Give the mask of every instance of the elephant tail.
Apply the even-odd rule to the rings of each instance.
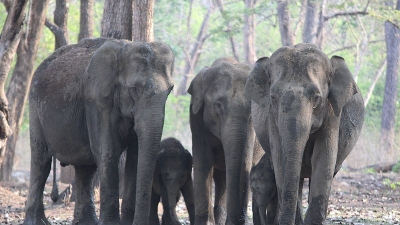
[[[56,203],[57,202],[59,197],[59,193],[57,184],[56,179],[56,158],[57,157],[53,156],[53,185],[51,194],[51,198],[54,203]]]

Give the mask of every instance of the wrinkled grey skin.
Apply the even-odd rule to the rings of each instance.
[[[252,164],[253,150],[255,135],[250,113],[251,101],[245,98],[244,91],[245,84],[251,68],[246,64],[242,64],[231,58],[222,58],[215,61],[212,66],[203,68],[193,80],[188,90],[191,95],[190,120],[192,135],[192,145],[194,176],[195,210],[196,211],[195,224],[225,224],[225,219],[227,224],[244,224],[246,219],[249,184],[249,175]],[[214,209],[212,208],[211,197],[212,184],[213,178],[215,183],[215,196]]]
[[[158,157],[154,176],[150,218],[150,224],[159,224],[158,213],[158,205],[161,196],[163,208],[162,225],[181,225],[176,214],[176,205],[180,197],[181,192],[185,201],[191,224],[194,224],[194,214],[195,216],[192,174],[192,157],[188,150],[186,150],[178,140],[174,138],[167,138],[162,141],[160,145],[160,152]]]
[[[30,105],[31,170],[29,196],[26,205],[26,216],[24,224],[49,224],[44,214],[43,199],[43,189],[51,167],[51,161],[53,154],[63,164],[74,165],[76,173],[76,199],[73,224],[126,224],[147,225],[149,218],[152,182],[163,127],[165,102],[173,86],[171,75],[173,66],[174,56],[169,46],[161,43],[144,43],[102,39],[84,39],[77,44],[60,48],[43,62],[36,71],[32,81],[29,99]],[[124,179],[124,193],[121,212],[121,221],[119,214],[118,183],[118,159],[123,150],[127,151],[125,175],[131,179]],[[97,167],[100,175],[100,219],[96,219],[93,197],[92,179]]]
[[[246,96],[253,101],[252,106],[252,112],[256,133],[264,150],[271,156],[278,192],[279,208],[277,220],[278,224],[299,224],[303,223],[301,216],[301,200],[302,186],[304,178],[310,178],[309,206],[305,216],[304,224],[322,224],[325,220],[332,179],[341,167],[342,163],[354,147],[361,131],[364,118],[364,109],[362,97],[343,58],[334,56],[330,59],[314,45],[306,44],[299,44],[293,47],[283,47],[274,52],[270,58],[265,57],[258,60],[246,84]]]
[[[254,225],[271,225],[275,223],[275,221],[277,210],[276,206],[278,202],[278,196],[276,188],[274,172],[272,168],[270,157],[265,153],[260,160],[258,164],[251,169],[250,178],[250,182],[252,194],[252,200],[253,222]]]

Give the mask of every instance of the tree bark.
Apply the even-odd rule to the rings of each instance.
[[[15,151],[15,147],[18,136],[25,104],[32,76],[36,55],[37,52],[45,21],[46,10],[47,4],[47,0],[35,0],[37,1],[32,1],[30,9],[28,24],[28,30],[22,37],[18,47],[18,55],[17,60],[7,93],[7,97],[10,104],[10,118],[9,116],[10,125],[13,130],[12,135],[8,138],[6,147],[7,151],[3,164],[0,169],[0,180],[10,181],[10,179],[14,160]]]
[[[135,0],[134,3],[133,24],[132,28],[133,34],[133,40],[135,41],[146,42],[150,42],[154,41],[153,23],[154,5],[154,0]]]
[[[315,43],[316,27],[316,23],[319,15],[318,12],[319,11],[321,2],[316,0],[307,0],[306,11],[304,26],[302,38],[304,43]]]
[[[288,5],[289,0],[277,0],[278,4],[277,7],[278,19],[281,37],[282,45],[285,46],[292,46],[294,42],[293,34],[292,33],[290,26],[290,16],[289,12]]]
[[[207,33],[209,22],[210,17],[211,15],[214,11],[214,6],[211,6],[204,17],[201,27],[197,36],[196,42],[194,44],[191,52],[189,56],[188,53],[186,56],[185,73],[181,80],[177,94],[178,95],[186,95],[187,93],[188,82],[193,75],[195,66],[196,66],[201,54],[201,49],[204,43],[204,42],[209,36]]]
[[[364,107],[367,107],[368,104],[373,92],[376,85],[376,84],[382,75],[384,71],[386,65],[386,61],[385,59],[380,67],[380,68],[376,74],[372,83],[365,98],[364,105]]]
[[[101,37],[108,37],[118,39],[123,39],[132,40],[132,30],[133,4],[132,0],[104,0],[104,8],[102,20],[101,25]]]
[[[56,36],[55,50],[65,45],[65,43],[68,43],[68,31],[67,27],[68,17],[68,0],[56,0],[56,6],[54,12],[54,23],[62,30],[64,34],[65,40],[61,39]]]
[[[14,1],[10,4],[6,1],[5,3],[8,14],[0,36],[0,166],[2,166],[6,151],[6,144],[7,138],[11,133],[12,131],[9,125],[9,119],[8,102],[7,98],[5,94],[4,86],[9,72],[11,68],[12,61],[14,57],[16,49],[19,43],[20,37],[20,31],[24,21],[25,17],[25,6],[28,1],[24,0]]]
[[[394,24],[386,20],[385,25],[385,35],[387,55],[387,62],[386,77],[384,95],[382,111],[381,134],[381,140],[383,145],[386,150],[391,151],[393,148],[395,131],[394,133],[394,129],[395,125],[396,105],[397,89],[398,79],[400,52],[400,31],[398,27]],[[400,0],[397,0],[396,10],[400,10]],[[393,1],[389,1],[389,5],[393,5]]]
[[[94,7],[94,0],[81,0],[80,7],[80,31],[78,37],[78,41],[79,41],[84,38],[88,38],[93,36],[93,27]]]
[[[230,34],[231,30],[231,25],[230,21],[227,21],[227,31],[229,34],[229,39],[232,52],[232,56],[239,62],[240,60],[238,54],[237,55],[236,45],[232,35]],[[224,9],[222,0],[217,0],[216,2],[219,9],[222,15],[223,13],[224,15]]]
[[[245,13],[244,18],[244,42],[245,58],[245,62],[251,65],[253,65],[257,59],[256,55],[255,44],[255,25],[254,14],[252,13]],[[244,0],[246,8],[249,9],[253,9],[255,4],[255,0]]]

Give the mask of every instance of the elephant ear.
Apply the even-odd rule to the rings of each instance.
[[[192,160],[192,156],[188,150],[186,148],[185,151],[185,159],[188,163],[190,166],[191,169],[193,164]]]
[[[193,114],[197,114],[201,107],[202,107],[204,100],[204,92],[205,94],[204,85],[204,78],[206,73],[210,67],[204,67],[196,76],[192,81],[189,87],[187,92],[191,95],[191,99],[192,111]]]
[[[331,58],[331,62],[333,69],[333,74],[331,75],[329,89],[328,99],[331,105],[336,116],[339,116],[342,109],[358,90],[355,82],[350,71],[347,66],[344,59],[338,56],[334,56]]]
[[[86,71],[88,75],[91,80],[90,84],[91,84],[90,92],[91,97],[95,98],[100,96],[104,98],[109,96],[114,88],[117,76],[119,72],[118,59],[124,43],[120,42],[111,40],[104,43],[99,49],[95,51],[94,55],[92,56]]]
[[[267,111],[269,111],[270,104],[270,81],[269,83],[270,76],[268,72],[268,67],[269,59],[267,56],[262,58],[258,59],[256,63],[247,80],[245,87],[245,95],[248,99],[253,101],[262,107],[267,107]]]

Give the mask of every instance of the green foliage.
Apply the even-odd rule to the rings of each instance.
[[[7,15],[7,12],[5,7],[4,4],[0,4],[0,29],[1,27],[0,31],[1,33],[2,28],[5,23]]]
[[[393,166],[392,171],[392,172],[399,173],[400,173],[400,162],[399,162]]]
[[[397,190],[395,189],[400,188],[400,181],[391,181],[390,179],[386,178],[383,182],[384,185],[394,190]]]
[[[366,168],[364,172],[368,174],[371,174],[376,173],[375,169],[373,168],[367,168],[367,170]]]

